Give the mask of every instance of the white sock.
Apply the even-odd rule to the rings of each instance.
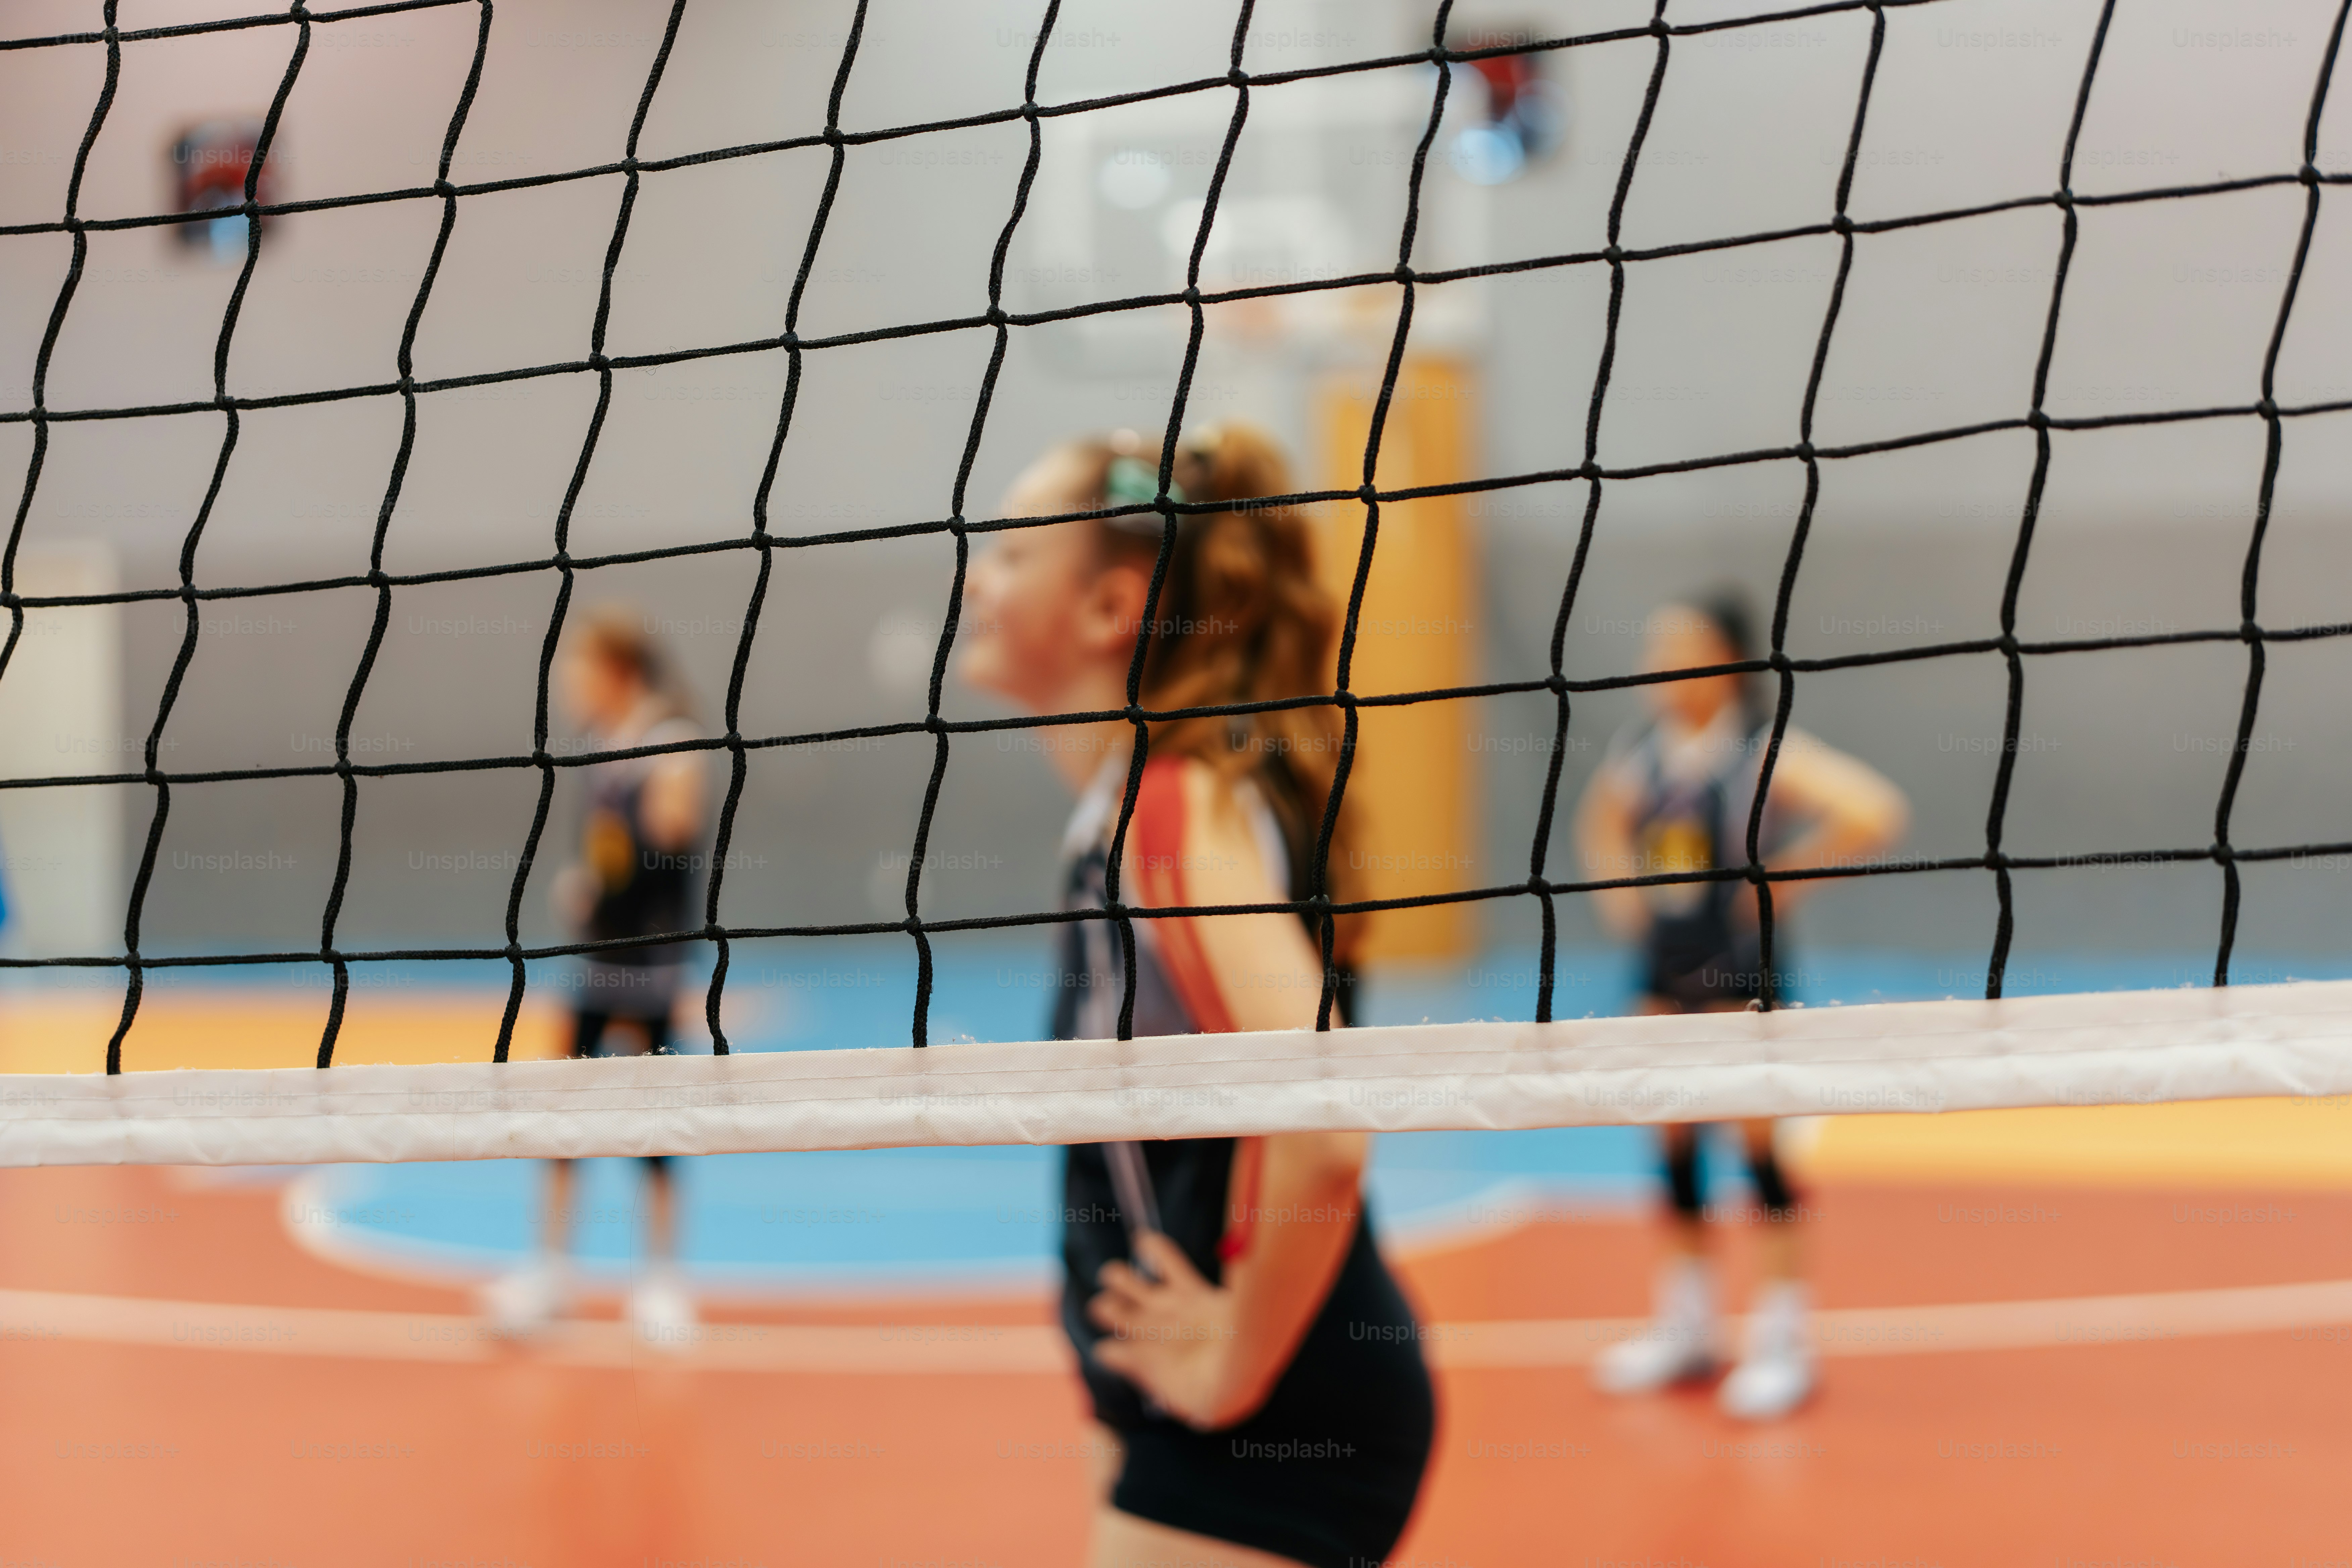
[[[1810,1346],[1810,1301],[1808,1287],[1800,1280],[1779,1280],[1767,1283],[1759,1291],[1752,1315],[1750,1332],[1750,1353],[1771,1354],[1804,1350]]]
[[[1669,1260],[1661,1269],[1658,1284],[1656,1315],[1660,1323],[1674,1330],[1703,1332],[1710,1329],[1716,1320],[1717,1294],[1713,1268],[1706,1258],[1681,1255]]]

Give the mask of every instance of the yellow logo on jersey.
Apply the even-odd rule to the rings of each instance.
[[[585,826],[583,850],[585,863],[608,892],[619,891],[633,880],[635,852],[634,837],[627,824],[615,813],[600,809],[590,812]]]
[[[1680,874],[1711,869],[1711,836],[1704,823],[1690,817],[1664,817],[1654,821],[1643,831],[1639,875]],[[1702,882],[1653,886],[1643,890],[1652,908],[1661,914],[1676,915],[1692,912],[1705,901],[1710,884]]]

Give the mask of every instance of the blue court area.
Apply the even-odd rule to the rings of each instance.
[[[727,1155],[679,1161],[685,1263],[701,1289],[719,1295],[920,1289],[1032,1289],[1055,1278],[1059,1151],[1018,1147]],[[1384,1134],[1376,1150],[1370,1202],[1389,1237],[1407,1244],[1512,1226],[1545,1214],[1638,1202],[1651,1190],[1651,1134],[1640,1128],[1585,1128],[1506,1133]],[[308,1174],[288,1200],[298,1236],[357,1262],[451,1279],[488,1276],[522,1258],[535,1243],[540,1174],[530,1162],[332,1167]],[[725,1019],[733,1049],[770,1051],[905,1044],[916,974],[910,942],[847,942],[795,948],[798,957],[737,963]],[[1047,970],[1041,947],[939,948],[931,1038],[1035,1038],[1045,1012]],[[1524,952],[1366,987],[1367,1024],[1531,1018],[1536,984],[1535,955]],[[1849,952],[1802,954],[1795,973],[1797,999],[1814,1006],[1981,994],[1982,959]],[[572,1221],[577,1256],[589,1274],[625,1275],[638,1258],[640,1177],[634,1161],[584,1162]],[[2210,983],[2210,956],[2117,955],[2037,961],[2011,970],[2011,994],[2158,988]],[[1627,1010],[1634,976],[1622,954],[1565,951],[1558,959],[1555,1016],[1608,1016]],[[2241,983],[2347,977],[2352,963],[2246,959],[2234,967]],[[1741,1180],[1736,1160],[1715,1159],[1711,1182],[1727,1188]]]

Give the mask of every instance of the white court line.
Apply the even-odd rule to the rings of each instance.
[[[26,1290],[0,1290],[0,1345],[77,1341],[360,1359],[471,1363],[529,1360],[601,1369],[676,1364],[713,1370],[803,1373],[887,1373],[1066,1372],[1073,1361],[1058,1329],[1035,1324],[944,1324],[936,1321],[854,1325],[720,1323],[702,1325],[690,1347],[675,1357],[639,1340],[618,1321],[572,1321],[524,1340],[500,1333],[480,1319],[465,1315],[212,1303]]]
[[[1815,1338],[1822,1355],[1832,1357],[1885,1356],[1977,1351],[2165,1342],[2187,1338],[2334,1327],[2352,1323],[2352,1279],[2263,1286],[2050,1300],[1825,1310],[1815,1314]],[[1581,1364],[1609,1343],[1641,1331],[1637,1319],[1505,1321],[1427,1326],[1433,1363],[1447,1368],[1499,1368]]]
[[[571,1321],[522,1343],[500,1336],[478,1319],[460,1315],[211,1303],[0,1289],[0,1347],[68,1341],[356,1359],[478,1364],[511,1361],[610,1370],[671,1365],[710,1371],[841,1374],[1068,1373],[1072,1355],[1059,1330],[1048,1325],[921,1322],[854,1325],[727,1323],[704,1325],[692,1345],[675,1356],[642,1342],[616,1321]],[[1816,1315],[1817,1342],[1825,1357],[1854,1357],[2146,1343],[2241,1333],[2329,1329],[2352,1323],[2352,1279],[2249,1287],[2051,1300],[1827,1310]],[[1578,1365],[1643,1327],[1639,1319],[1477,1321],[1423,1325],[1424,1348],[1436,1367],[1460,1370]]]

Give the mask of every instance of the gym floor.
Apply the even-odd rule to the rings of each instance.
[[[1655,1238],[1625,1189],[1594,1178],[1488,1186],[1501,1199],[1394,1227],[1402,1271],[1427,1324],[1443,1400],[1439,1452],[1396,1568],[1920,1565],[2317,1565],[2352,1561],[2344,1401],[2352,1370],[2352,1102],[2257,1101],[1832,1121],[1808,1153],[1826,1361],[1820,1399],[1786,1424],[1746,1429],[1720,1416],[1704,1391],[1620,1403],[1592,1394],[1582,1363],[1643,1306]],[[0,1171],[0,1565],[600,1568],[738,1564],[1045,1565],[1077,1562],[1087,1521],[1087,1428],[1035,1271],[859,1288],[854,1269],[803,1288],[741,1286],[709,1309],[713,1333],[682,1356],[634,1344],[605,1292],[563,1331],[525,1346],[485,1337],[443,1252],[370,1247],[359,1231],[411,1205],[360,1193],[326,1226],[306,1210],[320,1173],[110,1168]],[[877,1192],[908,1174],[907,1154],[822,1157],[868,1162]],[[1751,1239],[1737,1224],[1723,1233],[1737,1300]]]

